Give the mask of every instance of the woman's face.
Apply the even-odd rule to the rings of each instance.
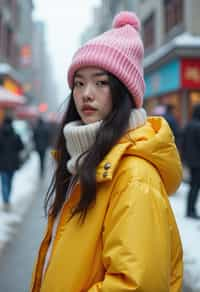
[[[93,123],[97,121],[102,120],[111,112],[112,108],[112,100],[111,93],[108,76],[106,72],[101,69],[94,67],[87,67],[77,71],[74,78],[74,82],[73,95],[76,108],[82,120],[85,124]]]

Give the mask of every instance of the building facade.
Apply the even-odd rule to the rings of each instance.
[[[33,66],[32,64],[33,72],[33,84],[34,100],[31,102],[35,105],[48,104],[48,110],[55,111],[58,107],[58,102],[56,96],[56,84],[53,76],[51,60],[49,56],[47,51],[46,38],[46,33],[45,26],[44,22],[40,21],[33,21],[33,49],[32,60]]]
[[[40,21],[34,20],[33,12],[34,12],[33,0],[0,0],[0,86],[2,86],[8,90],[18,95],[25,95],[27,106],[34,105],[39,111],[42,107],[54,112],[57,107],[56,90],[57,85],[55,82],[52,69],[52,65],[48,54],[46,40],[46,31],[45,24]],[[0,105],[0,120],[3,116],[8,109]]]
[[[23,84],[30,83],[31,77],[31,59],[32,45],[31,41],[32,37],[32,11],[33,7],[32,0],[0,0],[0,85],[17,94],[24,94],[24,89]]]
[[[192,108],[195,104],[200,102],[200,28],[198,18],[198,13],[200,10],[200,1],[196,0],[142,0],[144,1],[136,0],[136,4],[135,9],[141,20],[142,24],[142,33],[145,49],[145,53],[144,68],[146,85],[145,100],[145,106],[148,112],[152,113],[155,107],[158,105],[172,104],[174,106],[176,115],[181,125],[184,125],[190,117]]]
[[[102,33],[107,30],[111,28],[113,19],[114,17],[119,11],[126,10],[132,11],[135,10],[135,0],[101,0],[100,5],[94,8],[93,13],[93,21],[92,23],[88,28],[82,35],[81,43],[84,43],[89,39],[97,35]]]

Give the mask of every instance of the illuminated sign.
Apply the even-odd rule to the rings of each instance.
[[[48,104],[46,103],[41,103],[41,105],[40,103],[38,107],[39,111],[39,112],[43,113],[47,111],[48,108]]]
[[[183,88],[194,89],[200,89],[200,59],[183,59],[181,63],[181,74],[182,86]]]

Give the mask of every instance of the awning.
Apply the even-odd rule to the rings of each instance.
[[[13,93],[4,88],[5,87],[0,86],[0,107],[9,108],[14,108],[20,105],[24,105],[26,102],[26,98],[24,96],[20,96]]]
[[[146,74],[150,69],[150,68],[154,66],[155,68],[155,65],[160,66],[160,63],[164,62],[165,63],[167,58],[171,59],[178,56],[191,57],[195,58],[200,56],[200,37],[192,35],[188,32],[184,32],[184,33],[179,35],[156,50],[155,49],[152,53],[145,57],[144,62],[144,69]]]

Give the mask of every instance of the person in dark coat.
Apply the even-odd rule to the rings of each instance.
[[[2,193],[4,206],[4,210],[9,210],[10,206],[10,199],[13,177],[14,175],[16,170],[20,167],[20,151],[22,151],[24,147],[24,146],[21,139],[19,135],[15,133],[14,129],[12,125],[12,120],[10,117],[6,117],[4,120],[2,125],[0,129],[0,169],[2,188]]]
[[[49,145],[49,130],[47,125],[42,118],[39,118],[33,132],[33,136],[35,145],[35,150],[38,152],[40,160],[41,174],[42,176],[44,173],[44,166],[45,156],[47,148]]]
[[[175,142],[178,148],[179,148],[181,131],[177,119],[175,118],[174,111],[174,106],[172,104],[168,104],[167,106],[166,104],[166,108],[165,112],[164,117],[167,121],[173,133],[175,138]]]
[[[183,161],[188,167],[190,171],[190,189],[188,194],[187,203],[187,207],[186,216],[196,219],[200,219],[200,216],[197,215],[196,209],[196,205],[199,191],[200,187],[200,103],[194,107],[191,121],[185,127],[183,132],[182,151]]]

